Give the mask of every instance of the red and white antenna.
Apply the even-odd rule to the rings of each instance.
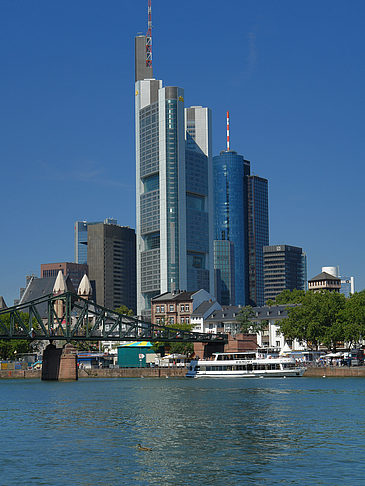
[[[229,123],[229,111],[227,111],[227,151],[230,151],[230,140]]]
[[[146,67],[152,67],[152,26],[151,5],[151,0],[148,0],[148,28],[146,36]]]

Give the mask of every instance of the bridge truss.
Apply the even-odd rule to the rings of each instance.
[[[182,342],[227,343],[227,335],[202,333],[176,329],[170,327],[148,323],[134,317],[123,315],[84,299],[70,292],[59,295],[50,294],[23,304],[0,310],[0,339],[54,340],[71,341],[126,341],[145,340],[153,342]]]

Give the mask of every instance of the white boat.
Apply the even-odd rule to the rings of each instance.
[[[297,366],[294,358],[290,357],[260,357],[260,354],[253,351],[246,352],[224,353],[213,353],[212,359],[206,360],[195,359],[190,362],[186,376],[194,378],[207,377],[219,378],[224,377],[234,378],[277,377],[299,377],[303,375],[305,371],[305,367]]]

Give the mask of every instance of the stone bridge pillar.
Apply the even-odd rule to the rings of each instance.
[[[51,342],[46,348],[43,353],[42,372],[42,380],[74,381],[78,379],[77,358],[76,350],[72,344],[66,344],[62,350],[62,348],[58,348]]]

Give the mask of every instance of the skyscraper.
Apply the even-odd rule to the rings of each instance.
[[[88,226],[95,224],[100,224],[102,221],[94,222],[80,221],[76,221],[74,231],[74,253],[75,263],[83,264],[87,264],[87,255],[88,233]],[[107,218],[104,220],[104,224],[117,224],[117,220],[112,218]]]
[[[247,187],[248,205],[248,275],[249,303],[253,306],[261,306],[265,304],[264,293],[264,266],[263,247],[269,245],[268,197],[268,180],[254,175],[246,176]]]
[[[263,250],[264,258],[264,275],[265,293],[264,292],[265,303],[268,299],[272,299],[284,290],[306,290],[307,270],[307,264],[306,255],[301,248],[287,245],[273,245],[271,246],[264,246]]]
[[[88,256],[89,278],[94,287],[96,303],[111,309],[115,309],[123,305],[136,311],[136,243],[135,232],[132,228],[106,223],[96,223],[88,226]]]
[[[216,289],[225,288],[225,293],[221,294],[221,305],[262,305],[264,300],[263,246],[269,244],[268,207],[268,180],[250,174],[251,166],[250,161],[230,149],[229,115],[227,111],[227,149],[213,158],[214,189],[215,195],[215,217],[214,226],[215,250],[221,253],[219,259],[215,254],[214,265],[216,280]],[[233,262],[234,276],[228,280],[219,282],[219,276],[227,275],[227,261]],[[235,295],[233,299],[231,289],[234,281]],[[232,245],[223,244],[224,239],[230,241]],[[221,257],[223,246],[225,250],[225,258]],[[231,287],[226,287],[229,280]],[[221,240],[220,246],[216,243]]]
[[[246,263],[247,241],[247,194],[245,190],[244,176],[245,174],[245,162],[244,157],[236,152],[235,151],[221,151],[219,156],[213,157],[214,184],[215,204],[215,240],[227,240],[232,242],[234,249],[235,289],[235,305],[246,305],[248,300],[247,289],[247,267]],[[217,266],[218,260],[216,259],[215,269],[220,269]]]
[[[184,90],[178,87],[163,87],[161,80],[153,79],[152,66],[149,59],[150,52],[149,48],[150,36],[136,36],[135,47],[135,82],[136,160],[136,225],[137,247],[137,306],[138,314],[149,316],[151,306],[151,298],[162,293],[175,290],[198,290],[203,287],[210,291],[213,286],[212,253],[209,235],[209,208],[211,207],[209,181],[211,181],[211,113],[207,108],[194,107],[184,110]]]

